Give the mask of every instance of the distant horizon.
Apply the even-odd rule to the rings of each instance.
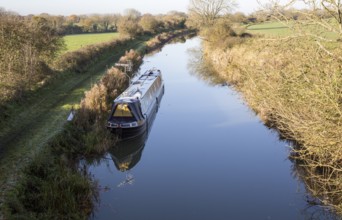
[[[44,13],[52,15],[59,15],[68,16],[74,14],[78,15],[99,14],[111,14],[118,13],[122,14],[127,9],[135,9],[143,14],[147,13],[154,14],[165,14],[171,11],[186,12],[187,14],[189,1],[179,0],[174,0],[171,2],[155,2],[155,0],[144,0],[143,2],[135,0],[125,0],[125,2],[113,2],[113,0],[100,0],[96,1],[90,0],[85,1],[79,0],[74,0],[70,1],[66,0],[52,1],[48,2],[47,0],[29,0],[25,1],[19,0],[0,0],[0,8],[4,8],[7,11],[11,11],[25,16],[31,14],[36,15]],[[258,4],[256,0],[248,2],[238,2],[239,7],[234,12],[242,12],[246,14],[249,14],[258,9]]]

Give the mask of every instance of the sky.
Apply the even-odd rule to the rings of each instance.
[[[6,10],[16,12],[22,15],[46,13],[53,15],[89,14],[96,13],[100,14],[111,13],[123,13],[127,9],[134,8],[142,13],[163,14],[173,10],[183,12],[187,12],[189,0],[166,0],[168,1],[156,0],[0,0],[0,6]],[[258,9],[258,4],[256,0],[237,0],[239,6],[237,10],[248,14]]]

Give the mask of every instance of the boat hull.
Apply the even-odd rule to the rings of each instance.
[[[119,137],[119,139],[129,139],[137,137],[140,135],[142,135],[146,130],[147,125],[146,120],[143,124],[137,127],[125,128],[117,127],[119,128],[109,128],[111,132]]]

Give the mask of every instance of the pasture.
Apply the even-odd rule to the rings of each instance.
[[[311,33],[326,39],[331,40],[337,40],[339,37],[338,33],[336,33],[329,31],[325,29],[321,26],[320,25],[308,24],[304,26],[299,24],[292,23],[292,27],[287,26],[285,23],[274,21],[272,22],[267,22],[253,25],[249,26],[246,28],[249,33],[256,34],[260,34],[265,36],[266,37],[284,37],[289,36],[292,34],[305,34]],[[337,29],[336,25],[335,28]]]
[[[64,39],[66,46],[66,48],[64,52],[68,52],[76,50],[88,45],[105,42],[110,41],[114,39],[119,37],[120,33],[114,32],[116,33],[103,33],[89,34],[85,34],[69,35],[65,36]]]
[[[263,23],[249,26],[247,27],[247,31],[253,34],[262,34],[266,36],[277,36],[282,37],[287,36],[291,34],[291,30],[286,25],[281,23],[282,22],[267,22]]]

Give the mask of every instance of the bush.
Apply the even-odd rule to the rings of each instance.
[[[125,56],[122,56],[119,61],[121,63],[128,63],[128,61],[132,61],[133,67],[133,71],[131,72],[135,72],[139,68],[142,63],[142,58],[140,54],[134,50],[131,49],[130,51],[126,51]]]
[[[244,33],[243,30],[240,30],[241,34],[239,35],[233,28],[231,24],[227,20],[223,19],[219,19],[219,20],[215,22],[212,26],[205,27],[201,29],[200,34],[200,35],[204,37],[204,38],[207,43],[207,45],[213,48],[221,48],[225,49],[228,48],[232,48],[233,46],[241,44],[244,40],[247,34]]]
[[[142,33],[142,29],[139,24],[138,21],[128,18],[130,17],[126,17],[121,19],[120,20],[118,24],[118,32],[124,36],[126,36],[130,38],[134,38],[135,37],[141,33]]]
[[[144,15],[139,22],[139,23],[142,28],[144,32],[151,33],[156,33],[158,30],[159,23],[156,18],[151,15]]]

